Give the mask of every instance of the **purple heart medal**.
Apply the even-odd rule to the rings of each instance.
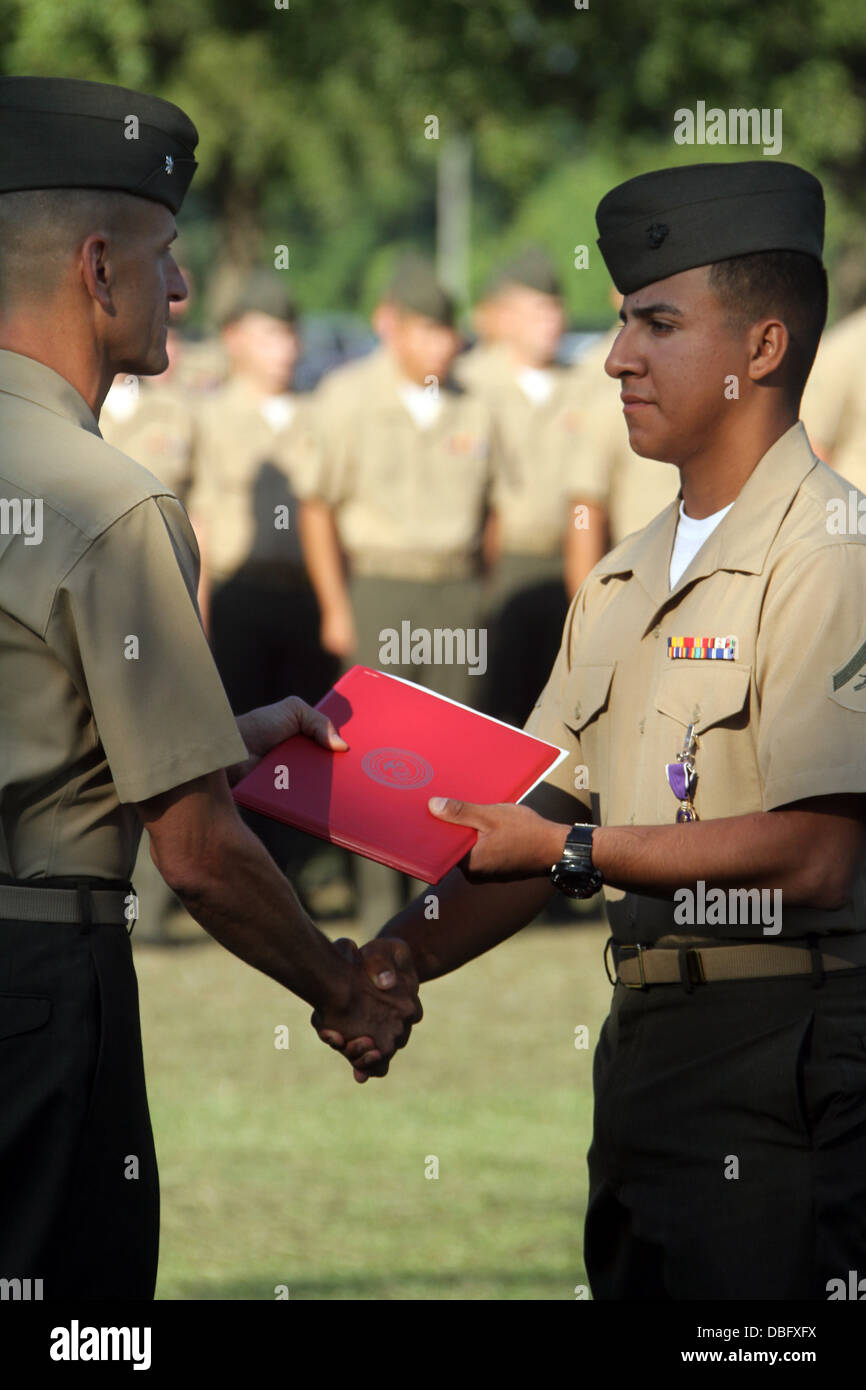
[[[666,776],[670,787],[680,804],[675,818],[678,823],[697,821],[698,817],[693,801],[697,780],[694,762],[694,754],[697,744],[693,723],[687,726],[683,746],[675,762],[666,765]]]

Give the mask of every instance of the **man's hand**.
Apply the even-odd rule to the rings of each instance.
[[[250,755],[247,760],[226,770],[230,786],[234,786],[255,767],[258,763],[274,746],[299,733],[334,751],[345,751],[348,747],[330,720],[321,712],[314,709],[297,696],[290,696],[273,704],[257,708],[237,718],[237,725]]]
[[[556,823],[544,818],[526,806],[507,804],[481,805],[436,797],[428,800],[428,808],[438,819],[478,829],[478,839],[471,851],[460,862],[460,868],[469,882],[507,881],[544,876],[561,857],[570,825]]]
[[[351,993],[347,999],[336,1000],[316,1010],[311,1021],[322,1041],[342,1052],[353,1065],[355,1079],[363,1083],[370,1076],[386,1076],[393,1053],[407,1044],[412,1025],[422,1019],[423,1012],[418,996],[418,980],[410,949],[397,938],[376,938],[359,951],[354,942],[342,939],[333,944],[354,969]]]

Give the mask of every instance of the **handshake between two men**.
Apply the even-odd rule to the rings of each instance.
[[[284,874],[239,815],[229,790],[276,745],[299,733],[338,753],[347,747],[327,717],[295,696],[237,717],[237,724],[249,754],[245,762],[201,777],[138,804],[139,814],[150,835],[151,855],[161,874],[193,917],[226,948],[312,1005],[314,1026],[322,1040],[345,1054],[358,1081],[386,1074],[393,1055],[407,1043],[413,1025],[422,1018],[418,984],[448,972],[517,931],[537,914],[554,891],[545,869],[559,857],[568,825],[556,825],[524,806],[474,806],[453,801],[430,806],[441,818],[477,827],[480,836],[470,855],[438,885],[439,919],[426,921],[423,894],[387,924],[381,935],[359,950],[352,941],[330,942],[308,917]]]
[[[355,943],[344,937],[330,947],[340,964],[318,1001],[311,1020],[322,1041],[341,1051],[351,1061],[357,1081],[387,1074],[391,1058],[408,1041],[413,1024],[421,1020],[423,1012],[418,995],[419,983],[410,948],[401,939],[376,939],[359,950]],[[274,746],[299,732],[337,753],[348,748],[329,719],[297,697],[290,697],[276,704],[258,709],[238,718],[238,724],[251,755],[247,763],[229,770],[229,782],[234,785]]]

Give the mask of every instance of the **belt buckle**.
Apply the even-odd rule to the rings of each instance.
[[[619,980],[626,988],[643,990],[648,988],[643,961],[644,946],[637,944],[631,944],[623,949],[631,949],[637,952],[636,958],[638,963],[639,973],[639,983],[635,984],[630,984],[624,979]],[[628,957],[629,961],[636,957]],[[620,962],[617,959],[617,969]]]

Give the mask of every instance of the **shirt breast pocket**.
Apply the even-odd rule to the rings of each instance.
[[[673,762],[681,748],[686,726],[693,722],[698,742],[694,758],[698,781],[694,804],[699,816],[709,820],[763,809],[750,701],[752,666],[735,663],[682,661],[665,670],[657,686],[654,704],[660,719],[664,761]]]
[[[684,661],[673,663],[663,674],[658,684],[655,701],[657,710],[685,726],[694,722],[698,735],[718,724],[743,716],[741,723],[749,724],[746,706],[751,680],[751,667],[727,662],[704,662]]]
[[[601,717],[607,709],[616,663],[609,665],[577,665],[572,668],[565,685],[561,705],[561,717],[566,728],[579,740],[580,756],[574,767],[574,790],[589,790],[592,804],[592,818],[595,823],[601,823],[602,810],[606,806],[610,772],[609,760],[611,755],[609,721]]]
[[[349,489],[367,502],[388,515],[400,517],[404,515],[411,492],[411,485],[417,466],[413,465],[412,451],[407,446],[406,430],[402,424],[389,419],[381,420],[373,418],[361,432],[353,451],[354,470]]]
[[[479,513],[489,490],[487,451],[486,441],[480,435],[465,432],[453,434],[444,440],[430,441],[427,464],[430,484],[448,512],[455,510],[460,514],[475,516]]]

